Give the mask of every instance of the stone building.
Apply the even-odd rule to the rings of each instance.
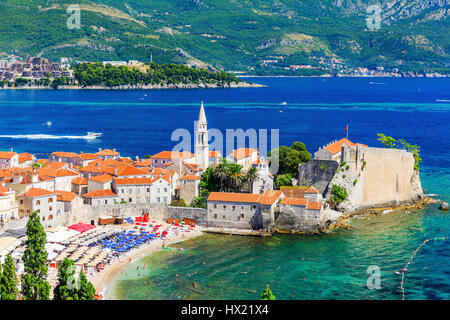
[[[261,158],[251,165],[256,169],[257,174],[257,178],[253,182],[251,186],[251,193],[258,194],[262,194],[269,190],[273,190],[273,181],[274,177],[269,170],[269,164],[265,159]]]
[[[10,189],[0,186],[0,223],[6,223],[19,217],[18,212],[19,214],[18,205],[16,198],[16,192]]]
[[[217,227],[249,229],[259,229],[267,227],[274,221],[275,208],[278,201],[285,196],[281,191],[267,191],[262,195],[258,194],[240,193],[211,192],[207,200],[207,214],[208,226]]]
[[[11,149],[12,150],[8,152],[0,151],[0,169],[17,167],[19,163],[19,155]]]
[[[84,204],[87,205],[95,206],[108,205],[118,203],[120,202],[118,195],[111,190],[111,189],[108,189],[104,190],[96,190],[82,195]]]
[[[39,210],[39,214],[42,223],[44,227],[54,226],[58,209],[61,211],[61,206],[57,202],[57,192],[36,188],[30,188],[27,192],[23,194],[18,196],[19,204],[19,216],[23,218],[23,217],[27,217],[31,214],[29,213]]]
[[[184,175],[180,180],[180,199],[184,199],[187,205],[191,204],[194,198],[198,197],[200,193],[200,177],[193,175]]]
[[[343,146],[343,145],[354,146],[358,145],[362,147],[367,147],[367,145],[362,144],[358,143],[354,143],[349,140],[345,138],[342,139],[336,142],[336,140],[332,142],[331,142],[321,148],[316,152],[314,154],[314,158],[320,160],[333,160],[339,162],[341,161],[341,150]]]

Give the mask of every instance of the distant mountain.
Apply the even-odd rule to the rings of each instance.
[[[74,4],[74,0],[0,0],[0,57],[12,53],[23,57],[37,55],[54,59],[61,57],[72,57],[79,60],[134,60],[149,61],[151,53],[155,63],[169,62],[184,63],[188,65],[262,74],[288,72],[285,68],[294,65],[324,66],[324,58],[327,67],[338,70],[342,66],[326,59],[333,57],[342,61],[345,68],[366,67],[372,69],[382,66],[386,70],[397,68],[401,71],[429,71],[450,72],[450,0],[382,0],[378,1],[356,0],[140,0],[109,0],[75,1],[81,5],[81,29],[68,29],[66,23],[69,16],[66,11],[68,6]],[[369,5],[380,4],[380,30],[370,31],[365,20],[375,11],[366,11]]]

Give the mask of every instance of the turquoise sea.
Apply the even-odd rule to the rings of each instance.
[[[204,100],[209,127],[224,131],[228,128],[280,129],[280,143],[288,145],[297,140],[304,141],[311,152],[331,140],[343,138],[345,125],[349,125],[349,140],[379,147],[376,134],[381,132],[421,146],[423,162],[421,169],[421,178],[425,193],[439,194],[438,199],[450,200],[450,79],[300,78],[256,78],[250,80],[269,85],[264,88],[186,90],[120,91],[0,91],[0,150],[29,151],[43,157],[54,151],[94,152],[100,147],[116,148],[126,156],[152,154],[172,148],[178,141],[169,141],[173,130],[184,127],[193,133],[193,122],[198,115],[200,101]],[[421,211],[354,218],[351,224],[354,230],[341,230],[318,236],[295,236],[280,235],[270,239],[264,239],[230,236],[206,235],[177,245],[186,249],[157,252],[132,263],[108,286],[107,297],[113,299],[257,299],[268,283],[278,299],[401,299],[400,278],[394,271],[404,267],[414,250],[426,239],[450,235],[450,213],[443,212],[433,205]],[[416,256],[405,277],[406,299],[450,299],[450,240],[430,241]],[[367,268],[373,264],[381,269],[381,288],[370,290],[366,288]],[[82,139],[87,131],[103,132],[103,136],[93,141]],[[200,289],[192,291],[192,282],[197,282]],[[51,120],[52,126],[44,125]]]

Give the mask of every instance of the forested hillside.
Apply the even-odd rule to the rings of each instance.
[[[374,68],[382,65],[385,69],[396,68],[402,71],[439,71],[448,72],[450,67],[450,45],[449,4],[447,0],[384,0],[378,1],[354,0],[116,0],[69,1],[65,0],[0,0],[0,57],[15,53],[23,57],[37,55],[54,59],[62,56],[82,60],[92,61],[132,59],[149,62],[151,53],[155,63],[182,63],[193,66],[211,66],[218,69],[261,74],[280,73],[291,65],[308,65],[317,68],[321,57],[343,59],[345,66]],[[381,20],[380,28],[370,32],[365,20],[371,13],[366,11],[369,5],[381,2],[380,12]],[[67,6],[79,3],[81,10],[81,29],[67,29]],[[311,69],[301,71],[310,74],[320,73],[320,70]]]

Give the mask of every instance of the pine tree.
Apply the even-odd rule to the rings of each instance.
[[[3,267],[0,267],[0,300],[16,300],[18,293],[18,281],[15,268],[16,268],[13,260],[10,253],[8,254],[5,260]]]
[[[54,290],[54,300],[79,300],[78,295],[78,283],[76,282],[75,273],[76,272],[73,260],[65,258],[58,268],[58,283]]]
[[[276,298],[272,292],[269,285],[266,286],[266,289],[263,290],[261,300],[276,300]]]
[[[79,275],[79,287],[78,294],[79,300],[94,300],[95,293],[96,291],[92,283],[88,281],[86,277],[82,271],[81,271]]]
[[[23,300],[49,300],[50,286],[46,279],[48,269],[46,263],[47,257],[48,255],[45,249],[46,239],[46,234],[42,225],[37,211],[35,211],[30,214],[28,223],[27,224],[27,240],[25,243],[26,249],[23,256],[24,268],[25,273],[21,276],[22,292],[22,296]]]

